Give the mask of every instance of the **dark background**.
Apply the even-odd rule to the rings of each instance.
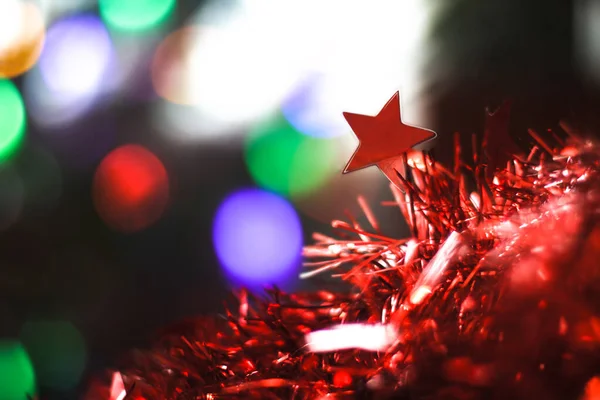
[[[211,243],[211,223],[214,211],[225,194],[233,188],[253,184],[244,166],[240,149],[215,145],[191,147],[171,151],[166,144],[149,141],[137,133],[151,130],[149,110],[144,105],[113,104],[79,121],[73,129],[85,130],[109,120],[114,121],[118,135],[117,144],[138,141],[152,150],[160,148],[165,165],[173,172],[171,203],[163,218],[149,229],[133,235],[116,234],[103,224],[94,210],[90,195],[94,167],[76,172],[64,170],[61,201],[52,212],[43,212],[34,204],[26,204],[26,217],[0,236],[0,329],[3,336],[17,336],[21,326],[26,320],[43,318],[71,320],[84,335],[89,351],[87,376],[109,366],[128,348],[146,345],[156,330],[184,317],[219,312],[228,294],[226,282],[220,274]],[[513,99],[512,135],[519,135],[528,127],[538,128],[554,127],[561,118],[568,118],[592,132],[598,129],[598,88],[581,64],[574,20],[576,3],[568,0],[488,1],[452,0],[437,18],[430,33],[429,43],[439,49],[423,66],[424,75],[430,73],[430,83],[422,95],[432,127],[440,136],[433,154],[445,161],[450,161],[452,134],[457,131],[467,134],[482,131],[485,106],[496,106],[505,98]],[[29,133],[30,141],[15,162],[27,163],[28,152],[43,141],[32,126]],[[182,1],[178,11],[182,19],[199,5],[197,1]],[[325,225],[305,219],[305,232],[327,229]],[[51,190],[42,181],[37,189],[41,195]],[[54,393],[49,394],[63,399],[76,394]],[[401,222],[394,212],[393,221]],[[219,173],[202,173],[208,169]]]

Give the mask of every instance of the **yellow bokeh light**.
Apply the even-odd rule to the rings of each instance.
[[[0,7],[0,78],[12,78],[22,74],[34,66],[40,55],[43,47],[45,36],[45,27],[44,18],[40,9],[34,3],[11,0],[2,0]]]

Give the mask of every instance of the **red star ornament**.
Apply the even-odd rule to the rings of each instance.
[[[370,116],[345,112],[343,114],[348,123],[359,140],[359,145],[345,168],[344,173],[352,172],[375,164],[388,178],[392,182],[397,185],[399,180],[397,175],[399,171],[403,173],[403,164],[402,155],[418,144],[436,137],[436,133],[430,130],[404,124],[401,117],[400,95],[397,91],[376,116]]]

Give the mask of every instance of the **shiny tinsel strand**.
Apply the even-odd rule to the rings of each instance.
[[[391,187],[393,200],[384,204],[398,207],[410,227],[410,238],[392,238],[381,234],[373,212],[363,199],[358,199],[371,227],[364,228],[354,220],[333,222],[337,237],[314,234],[315,244],[305,247],[306,278],[325,273],[337,276],[352,286],[344,294],[323,290],[312,293],[287,294],[272,288],[259,297],[245,291],[237,295],[237,305],[222,317],[196,318],[168,333],[150,351],[136,351],[112,379],[123,380],[123,388],[110,393],[110,383],[94,385],[86,399],[217,399],[232,398],[287,399],[395,398],[406,399],[569,399],[587,395],[598,379],[600,348],[600,231],[598,220],[600,201],[600,148],[566,128],[564,134],[528,132],[535,143],[527,154],[506,156],[506,167],[487,172],[488,165],[498,165],[498,156],[492,160],[485,146],[478,150],[475,141],[473,162],[463,163],[459,145],[453,171],[439,164],[427,153],[406,154],[404,175],[398,174],[402,185]]]

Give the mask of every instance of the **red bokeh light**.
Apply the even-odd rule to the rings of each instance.
[[[351,374],[345,370],[340,370],[336,372],[335,373],[333,377],[333,384],[337,387],[341,388],[348,387],[352,384],[353,380],[353,378]]]
[[[169,197],[169,185],[167,173],[161,161],[152,153],[140,145],[124,145],[114,150],[103,159],[96,171],[93,184],[93,199],[97,212],[107,225],[114,229],[127,233],[142,230],[157,221],[165,210]]]

